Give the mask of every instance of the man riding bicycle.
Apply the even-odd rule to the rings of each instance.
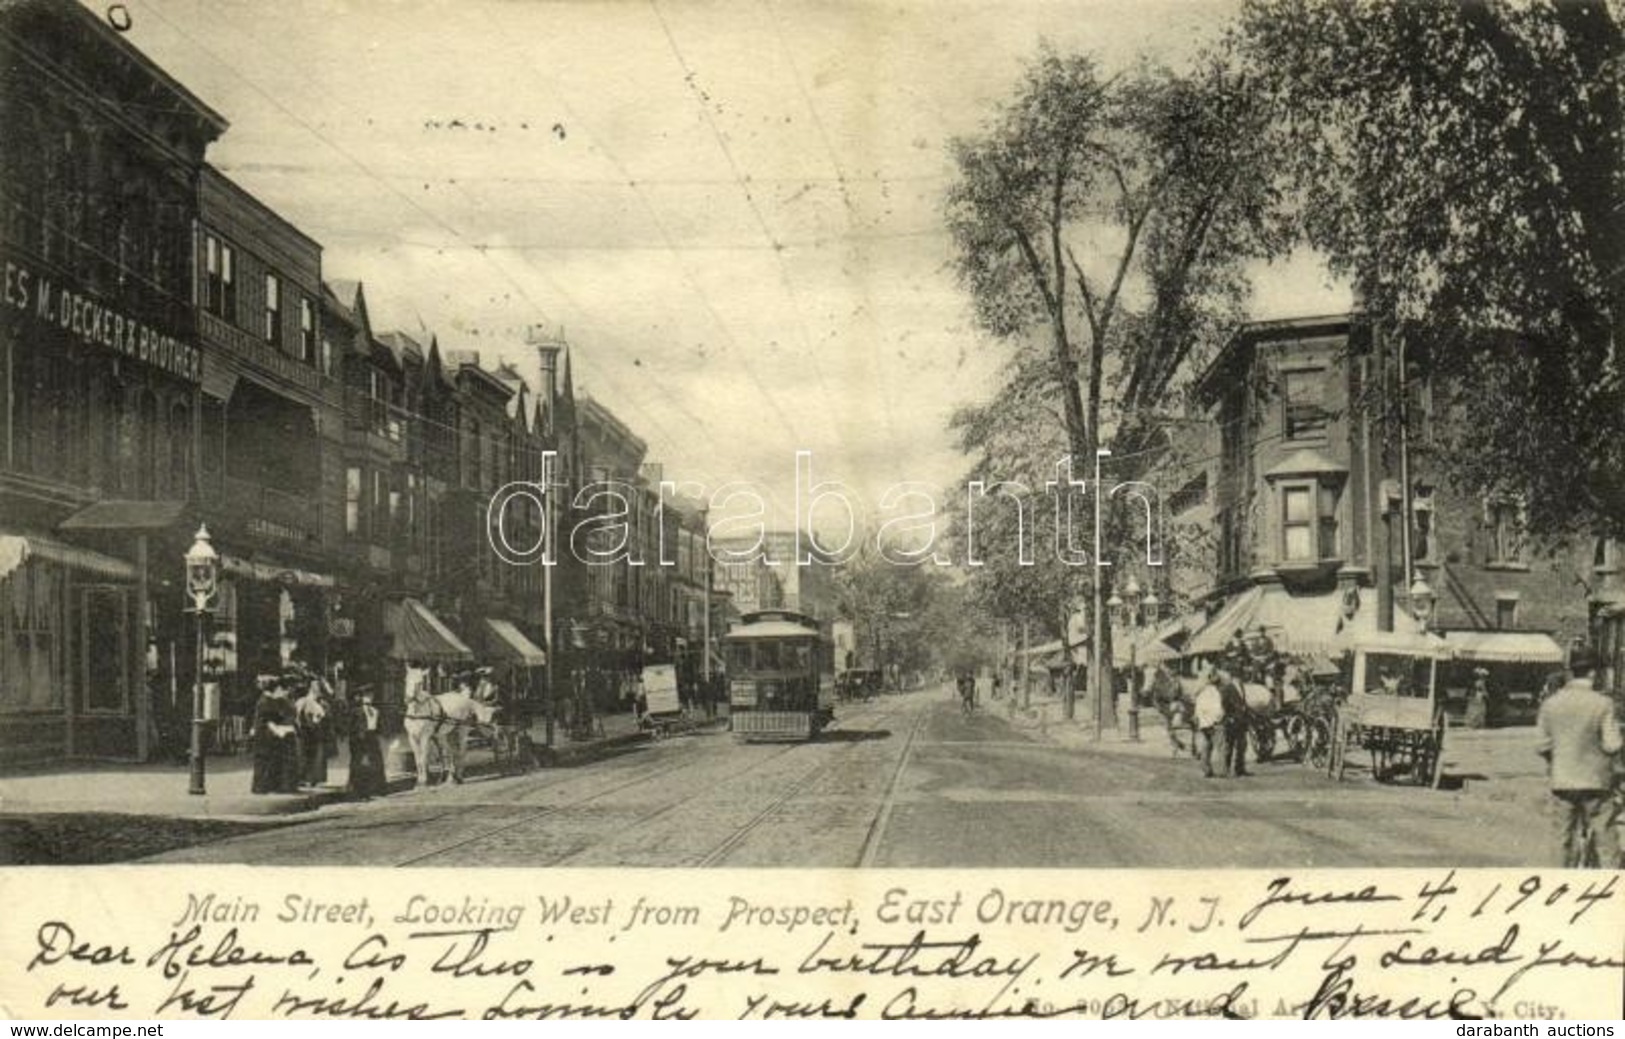
[[[1617,835],[1605,833],[1612,825],[1609,810],[1615,781],[1614,764],[1623,744],[1610,699],[1592,687],[1595,658],[1590,648],[1578,647],[1571,653],[1570,681],[1541,704],[1536,722],[1540,739],[1537,750],[1547,760],[1552,794],[1563,804],[1563,865],[1568,868],[1605,865],[1612,869],[1618,853]]]

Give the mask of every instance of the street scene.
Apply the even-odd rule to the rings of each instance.
[[[0,266],[0,864],[223,863],[263,866],[1004,868],[1619,867],[1624,813],[1619,717],[1625,700],[1625,14],[1607,0],[1416,4],[1238,0],[978,6],[516,3],[357,5],[0,0]]]
[[[1539,856],[1541,834],[1526,783],[1522,802],[1434,795],[1367,784],[1347,786],[1288,767],[1260,767],[1244,792],[1216,788],[1187,765],[1158,752],[1083,753],[1007,721],[997,702],[967,718],[954,698],[935,690],[902,694],[853,709],[821,741],[807,745],[738,744],[717,733],[667,740],[581,768],[475,781],[435,796],[329,809],[293,824],[157,856],[151,862],[283,865],[665,867],[1094,867],[1149,863],[1173,868],[1342,866],[1517,865]],[[1485,843],[1485,828],[1511,837]]]

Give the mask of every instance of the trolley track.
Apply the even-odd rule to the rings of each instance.
[[[703,763],[685,758],[669,765],[601,788],[563,803],[526,808],[524,815],[394,863],[397,868],[424,865],[435,859],[462,852],[521,828],[573,810],[638,786],[658,781],[676,772],[703,767]],[[716,785],[722,785],[780,759],[800,748],[804,744],[790,744],[717,778]],[[640,815],[633,825],[642,825],[659,818],[701,795],[685,792]],[[590,849],[577,849],[543,864],[549,866],[561,865]],[[804,784],[798,780],[783,797],[776,799],[773,810],[792,798]],[[896,709],[875,715],[861,714],[851,720],[883,719],[896,713]],[[832,767],[835,762],[823,763],[807,774],[810,779]],[[517,797],[485,804],[521,807]],[[455,809],[432,816],[431,821],[455,816]],[[751,829],[762,820],[755,820],[744,829]]]
[[[818,764],[791,783],[787,789],[701,858],[686,865],[697,867],[712,867],[720,865],[729,855],[798,796],[803,795],[814,782],[847,762],[862,747],[862,743],[853,743],[844,748],[842,753]],[[883,798],[879,811],[889,816],[889,807],[916,737],[927,719],[927,713],[921,713],[912,724],[898,763]],[[872,820],[865,841],[865,854],[871,840],[878,836]],[[901,708],[895,708],[881,717],[892,717],[901,712]]]

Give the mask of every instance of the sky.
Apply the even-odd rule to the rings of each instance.
[[[778,524],[791,516],[797,451],[811,452],[813,479],[845,481],[872,508],[885,488],[906,481],[950,487],[966,466],[945,426],[954,408],[990,397],[1007,347],[978,333],[953,273],[941,202],[952,175],[948,143],[983,126],[1041,44],[1093,53],[1108,70],[1147,54],[1172,64],[1219,30],[1235,4],[1195,0],[1065,2],[661,2],[494,0],[130,0],[128,39],[231,122],[208,160],[322,244],[325,277],[364,281],[375,329],[438,336],[442,348],[480,349],[483,358],[526,361],[525,330],[540,326],[569,340],[577,388],[606,405],[642,437],[668,477],[714,489],[740,480],[759,490]],[[1257,318],[1346,309],[1349,296],[1309,257],[1255,273]]]

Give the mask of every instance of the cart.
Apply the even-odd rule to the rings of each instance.
[[[1337,709],[1328,770],[1338,780],[1345,775],[1351,749],[1364,748],[1370,755],[1373,778],[1387,782],[1403,776],[1416,784],[1437,788],[1442,781],[1447,720],[1436,690],[1437,663],[1450,655],[1444,640],[1428,634],[1373,633],[1355,643],[1350,695]]]

